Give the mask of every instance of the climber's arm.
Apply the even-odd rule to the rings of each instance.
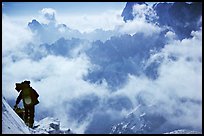
[[[16,100],[16,106],[17,106],[22,98],[22,90]]]

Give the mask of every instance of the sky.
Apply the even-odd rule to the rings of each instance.
[[[64,13],[65,12],[70,14],[75,13],[85,13],[83,12],[89,13],[93,13],[91,12],[97,13],[102,12],[108,10],[115,10],[113,9],[119,10],[123,9],[125,5],[125,2],[84,2],[3,2],[3,12],[9,15],[27,15],[31,14],[36,15],[38,11],[45,7],[50,8],[52,8],[56,10],[60,13]]]
[[[40,11],[43,7],[52,8],[56,10],[61,14],[65,12],[69,14],[80,14],[85,12],[86,13],[99,13],[108,10],[122,10],[125,6],[126,2],[2,2],[3,7],[3,11],[5,14],[12,15],[20,15],[18,16],[25,15],[31,15],[29,14],[36,15],[37,13],[37,11]],[[146,2],[150,5],[152,5],[156,2]]]
[[[112,125],[116,122],[122,119],[141,102],[136,98],[141,98],[145,104],[154,104],[159,107],[154,112],[159,112],[166,117],[169,122],[182,127],[188,125],[194,128],[201,128],[202,111],[200,102],[202,102],[202,26],[190,33],[190,37],[185,37],[182,39],[178,39],[178,34],[167,26],[160,26],[151,20],[157,19],[158,17],[153,8],[147,5],[134,5],[132,14],[134,18],[125,22],[121,14],[126,4],[125,2],[86,3],[82,2],[78,3],[60,3],[56,2],[52,3],[11,3],[3,2],[2,25],[2,93],[5,98],[10,101],[10,104],[14,103],[18,94],[14,88],[15,82],[20,82],[26,79],[31,81],[31,85],[39,94],[40,104],[36,106],[36,119],[38,120],[48,116],[53,116],[59,118],[63,125],[72,129],[79,133],[98,133],[109,132]],[[152,79],[151,76],[155,71],[158,76]],[[194,24],[202,24],[201,18]],[[146,74],[149,70],[151,75]],[[151,21],[147,20],[147,15]]]

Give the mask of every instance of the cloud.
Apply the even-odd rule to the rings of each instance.
[[[84,133],[86,126],[91,122],[86,117],[82,118],[82,121],[78,122],[77,118],[74,118],[71,114],[76,107],[73,109],[69,109],[72,107],[73,101],[77,100],[81,103],[82,98],[92,94],[96,95],[100,98],[106,96],[108,92],[105,85],[99,85],[91,84],[83,80],[83,75],[86,75],[88,69],[91,65],[88,60],[86,56],[82,55],[77,58],[73,58],[73,59],[49,55],[38,61],[34,61],[30,59],[22,59],[16,62],[8,64],[4,70],[3,68],[3,80],[4,78],[3,87],[3,96],[9,99],[14,99],[18,96],[17,91],[14,90],[16,82],[20,82],[24,80],[31,80],[31,86],[38,92],[40,96],[39,98],[40,104],[37,106],[38,110],[35,117],[39,120],[40,112],[44,112],[45,109],[48,112],[45,114],[50,114],[60,119],[63,125],[67,127],[72,127],[72,129],[78,133]],[[85,111],[80,114],[90,113],[87,111]],[[78,114],[82,107],[76,111]],[[52,109],[58,109],[57,111]]]
[[[60,38],[63,37],[67,39],[78,38],[82,39],[86,39],[90,41],[94,41],[99,40],[105,41],[111,37],[111,36],[120,35],[115,29],[116,26],[121,24],[123,23],[122,18],[120,15],[120,11],[116,10],[117,11],[113,10],[106,11],[100,14],[100,15],[92,13],[93,14],[71,14],[71,16],[68,12],[66,15],[62,14],[60,14],[56,15],[56,11],[53,9],[47,8],[43,8],[40,12],[42,16],[38,17],[36,17],[38,22],[39,22],[40,26],[38,26],[33,23],[37,21],[31,22],[30,21],[30,26],[34,26],[31,29],[33,32],[41,41],[42,42],[51,44]],[[49,36],[48,33],[53,33]]]
[[[4,72],[9,66],[13,64],[14,61],[21,60],[22,58],[26,58],[28,57],[24,51],[23,49],[32,41],[34,40],[38,44],[37,40],[35,40],[34,39],[32,32],[24,26],[23,27],[22,22],[19,22],[12,18],[4,14],[3,13],[2,20],[2,32],[3,30],[2,37],[2,73],[3,71],[2,78],[3,79],[2,86],[2,93],[8,98],[13,98],[17,93],[16,91],[12,90],[13,88],[13,84],[19,79],[14,78],[10,78],[9,72],[5,74]],[[21,74],[16,71],[18,69],[16,68],[11,72],[17,72],[18,76],[19,75]]]
[[[202,54],[202,30],[198,31],[192,32],[193,38],[188,39],[184,39],[181,41],[173,40],[168,44],[159,52],[155,53],[151,58],[156,57],[153,62],[159,59],[161,64],[158,69],[159,77],[155,80],[151,80],[145,76],[142,75],[140,76],[129,75],[129,79],[127,84],[122,88],[118,90],[115,94],[119,95],[127,96],[132,102],[135,106],[139,104],[137,97],[140,93],[146,93],[149,95],[143,95],[143,99],[146,104],[150,105],[154,104],[159,106],[154,112],[161,114],[170,122],[175,125],[179,125],[182,127],[191,127],[195,129],[201,129],[202,123],[202,75],[202,60],[201,62]],[[162,62],[160,59],[161,55],[163,57]],[[175,59],[171,59],[174,57]]]
[[[20,50],[21,49],[28,43],[33,40],[33,35],[31,31],[21,24],[20,24],[14,20],[13,20],[9,17],[7,15],[3,14],[2,23],[2,31],[5,33],[2,33],[2,41],[3,45],[2,48],[3,55],[4,55],[8,52],[14,49]]]
[[[169,31],[165,34],[165,38],[166,37],[170,40],[174,40],[176,38],[176,34],[174,32],[170,31]]]
[[[121,33],[133,35],[136,33],[143,33],[147,36],[154,34],[158,34],[161,30],[161,28],[154,24],[148,23],[144,20],[142,19],[135,19],[131,21],[127,21],[127,23],[123,23],[125,24],[121,26],[119,30]]]
[[[158,18],[157,14],[156,13],[152,7],[144,4],[138,5],[140,4],[135,4],[133,7],[133,13],[132,13],[134,17],[134,19],[147,19],[149,21],[153,21],[153,20]]]
[[[134,10],[133,14],[135,16],[134,20],[130,21],[124,22],[120,15],[122,11],[118,10],[111,10],[105,11],[97,15],[93,13],[91,14],[76,14],[72,15],[68,13],[66,15],[62,14],[58,14],[56,17],[56,10],[49,8],[45,8],[40,11],[44,18],[39,18],[39,21],[44,29],[38,32],[37,34],[40,38],[42,42],[51,43],[62,37],[68,39],[75,38],[79,38],[86,39],[92,41],[100,40],[104,42],[109,39],[113,36],[119,36],[123,34],[130,34],[132,35],[136,33],[144,33],[147,37],[153,34],[157,34],[162,30],[155,24],[149,22],[156,17],[155,13],[151,7],[147,6],[145,7],[141,5],[141,7],[134,7],[140,10]],[[47,35],[48,33],[52,33],[52,35]],[[148,16],[148,20],[144,16]],[[136,13],[141,16],[135,15]]]
[[[130,34],[132,35],[136,33],[141,33],[141,32],[148,36],[157,33],[158,33],[162,30],[156,24],[150,23],[150,21],[157,17],[155,13],[151,7],[143,5],[138,5],[142,7],[135,7],[133,13],[135,17],[134,20],[125,23],[120,15],[122,11],[116,10],[109,10],[97,15],[93,13],[94,14],[85,14],[67,15],[60,14],[56,16],[56,20],[57,24],[66,24],[66,26],[71,29],[64,28],[66,29],[64,29],[60,28],[58,32],[58,30],[54,30],[55,35],[58,35],[54,37],[59,37],[59,36],[67,38],[75,37],[76,38],[84,38],[93,41],[97,40],[101,40],[103,41],[107,40],[112,36],[118,36],[124,34]],[[56,13],[52,10],[48,12],[48,13],[52,13],[51,11],[53,11],[53,16]],[[46,10],[43,9],[43,14]],[[148,22],[147,20],[146,16],[148,16]],[[50,28],[54,29],[53,28],[52,25]],[[45,32],[48,33],[50,32]]]
[[[66,94],[67,91],[73,91],[71,97],[67,96],[69,99],[80,96],[80,95],[88,93],[94,89],[90,84],[88,84],[82,80],[82,76],[86,73],[88,68],[90,64],[86,58],[82,56],[78,58],[74,59],[69,59],[62,57],[58,57],[50,55],[38,61],[33,61],[29,59],[23,59],[14,63],[11,64],[13,65],[8,65],[9,68],[8,68],[4,70],[4,74],[8,73],[7,77],[12,77],[16,79],[16,81],[20,81],[27,78],[32,80],[30,81],[34,83],[42,97],[42,102],[48,103],[44,105],[51,105],[55,102],[51,103],[48,101],[43,101],[47,99],[48,98],[53,101],[58,101],[58,100],[54,98],[58,95],[62,98],[67,97],[62,94]],[[77,84],[82,84],[76,88]],[[47,93],[51,94],[49,98],[47,94]],[[57,95],[51,95],[56,92],[57,94]],[[49,84],[53,84],[52,88]],[[66,89],[69,88],[69,90]],[[55,80],[58,79],[57,81]],[[40,88],[37,87],[39,86]]]
[[[119,25],[123,23],[122,17],[120,16],[121,10],[109,10],[107,11],[103,11],[105,12],[94,14],[96,13],[88,14],[84,14],[86,13],[72,15],[68,13],[68,15],[63,15],[64,14],[59,15],[56,17],[59,23],[63,23],[67,25],[69,27],[73,29],[79,30],[82,33],[86,32],[87,33],[94,31],[96,29],[101,29],[106,31],[110,30],[114,30],[115,26]],[[64,17],[66,16],[66,18]]]
[[[132,13],[134,18],[132,19],[134,20],[128,20],[125,24],[125,21],[121,26],[119,30],[122,33],[130,34],[132,35],[136,33],[141,33],[141,32],[148,36],[154,34],[158,34],[162,30],[159,26],[152,22],[154,20],[158,18],[156,14],[156,13],[153,8],[149,6],[144,4],[140,5],[139,4],[135,4],[133,7],[133,13]]]
[[[43,8],[40,12],[43,16],[45,20],[49,23],[52,23],[56,21],[55,14],[56,16],[56,10],[55,10],[51,8]]]

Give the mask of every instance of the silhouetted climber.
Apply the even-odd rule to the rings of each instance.
[[[16,88],[15,88],[19,93],[20,91],[20,93],[16,100],[16,104],[15,104],[14,108],[17,108],[18,105],[22,98],[23,101],[23,103],[25,110],[24,121],[26,125],[32,128],[33,126],[34,120],[35,104],[36,106],[39,102],[38,99],[39,95],[30,85],[30,81],[24,81],[21,83],[16,83]]]

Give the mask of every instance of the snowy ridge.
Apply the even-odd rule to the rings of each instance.
[[[181,130],[175,130],[171,132],[163,133],[166,134],[203,134],[200,132],[194,131],[183,129],[179,129]]]
[[[14,111],[9,105],[6,101],[4,97],[2,99],[2,134],[31,134],[31,132],[30,132],[28,127],[24,124],[24,122]]]

